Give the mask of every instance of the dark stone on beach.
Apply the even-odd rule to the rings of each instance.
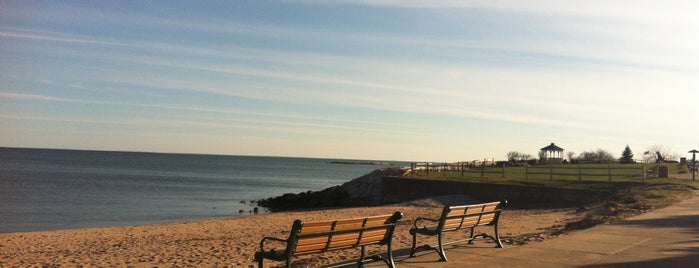
[[[285,211],[297,209],[331,207],[344,207],[374,205],[380,204],[380,186],[381,178],[385,176],[394,176],[401,175],[405,172],[399,168],[382,168],[348,182],[340,186],[335,186],[319,191],[309,191],[296,194],[292,193],[288,193],[281,196],[258,200],[258,205],[267,208],[271,211]]]
[[[338,186],[336,186],[320,191],[310,191],[297,194],[289,193],[282,195],[282,196],[269,198],[258,201],[258,205],[266,207],[273,211],[281,211],[302,208],[311,208],[328,207],[347,206],[352,204],[346,201],[349,200],[349,194],[345,190]]]

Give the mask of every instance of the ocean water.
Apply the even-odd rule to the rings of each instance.
[[[121,226],[247,215],[255,206],[251,201],[283,194],[319,190],[338,185],[370,172],[382,166],[355,164],[333,164],[337,161],[347,162],[349,160],[272,157],[145,153],[36,149],[0,148],[0,232],[14,232],[79,228],[103,226]]]

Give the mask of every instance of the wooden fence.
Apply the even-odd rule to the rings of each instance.
[[[632,177],[638,177],[645,181],[646,177],[648,173],[645,166],[638,167],[634,166],[626,167],[609,165],[605,167],[577,165],[573,166],[541,166],[525,167],[525,181],[532,175],[543,175],[548,176],[550,180],[553,180],[555,176],[577,177],[578,181],[582,182],[583,177],[606,177],[610,183],[613,177],[623,177],[627,178]]]
[[[446,163],[414,162],[411,165],[411,172],[415,174],[419,173],[423,171],[428,175],[432,172],[441,172],[445,177],[448,172],[460,172],[462,177],[468,174],[478,174],[482,177],[486,174],[502,174],[502,177],[505,178],[505,166],[497,167],[493,165],[484,165],[476,166],[469,162]]]
[[[576,179],[581,182],[586,178],[596,177],[597,178],[606,178],[610,183],[614,177],[633,178],[641,178],[644,182],[648,175],[654,174],[655,170],[647,170],[645,165],[641,166],[635,165],[626,166],[622,165],[549,165],[517,167],[495,166],[473,166],[468,162],[446,163],[420,162],[415,162],[411,164],[411,172],[414,174],[424,174],[428,176],[435,173],[439,173],[445,176],[476,176],[485,177],[486,174],[498,174],[501,178],[532,179],[545,179],[554,180],[554,178],[569,179]]]

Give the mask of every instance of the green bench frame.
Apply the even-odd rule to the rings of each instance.
[[[260,243],[260,251],[256,252],[254,256],[259,268],[263,268],[263,260],[286,261],[286,267],[290,268],[293,256],[321,253],[331,251],[361,247],[361,253],[360,258],[357,262],[358,267],[362,267],[365,262],[382,260],[391,268],[395,267],[391,246],[391,242],[397,221],[404,216],[400,211],[391,214],[361,218],[313,222],[304,222],[296,219],[293,224],[288,239],[282,239],[271,237],[264,237]],[[365,257],[365,249],[366,245],[387,245],[388,260],[380,255]],[[286,246],[280,251],[273,248],[266,249],[266,243],[273,241]]]
[[[432,249],[438,252],[441,261],[447,261],[443,246],[447,245],[465,242],[472,244],[473,240],[477,238],[490,238],[495,241],[497,249],[503,247],[498,234],[498,222],[501,212],[507,201],[500,201],[487,203],[459,206],[445,206],[439,219],[417,218],[414,222],[413,227],[409,231],[413,239],[410,253],[410,257],[415,257],[415,252],[419,249]],[[463,229],[470,230],[470,238],[448,242],[443,241],[443,233],[448,232],[457,231]],[[428,236],[438,236],[438,246],[425,245],[420,247],[416,247],[417,234]],[[474,236],[474,229],[480,226],[493,226],[494,230],[494,236],[483,233]]]

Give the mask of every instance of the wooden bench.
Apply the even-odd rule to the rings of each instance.
[[[295,220],[292,226],[289,237],[285,239],[270,237],[264,237],[260,243],[260,251],[256,252],[254,256],[260,268],[262,268],[264,259],[286,262],[286,267],[291,267],[292,257],[301,255],[314,254],[337,250],[355,248],[361,248],[361,255],[357,263],[359,268],[366,262],[383,260],[390,268],[395,266],[392,253],[391,242],[397,221],[404,216],[400,211],[392,214],[362,218],[315,222],[304,222],[300,220]],[[366,245],[387,245],[388,260],[379,255],[365,257],[365,249]],[[266,249],[266,244],[276,243],[279,248]]]
[[[498,220],[502,209],[507,201],[469,205],[457,206],[445,206],[439,219],[418,218],[415,220],[414,225],[409,231],[413,239],[410,253],[410,257],[414,257],[415,252],[419,249],[431,249],[436,250],[439,254],[441,261],[447,261],[443,247],[447,245],[465,242],[472,243],[475,238],[490,238],[494,240],[497,248],[503,248],[498,233]],[[444,243],[442,235],[446,232],[457,231],[459,230],[467,230],[471,232],[469,238]],[[416,248],[416,240],[418,234],[428,236],[438,236],[438,245],[434,246],[426,245]],[[479,226],[494,226],[494,237],[485,233],[474,236],[474,229]]]

